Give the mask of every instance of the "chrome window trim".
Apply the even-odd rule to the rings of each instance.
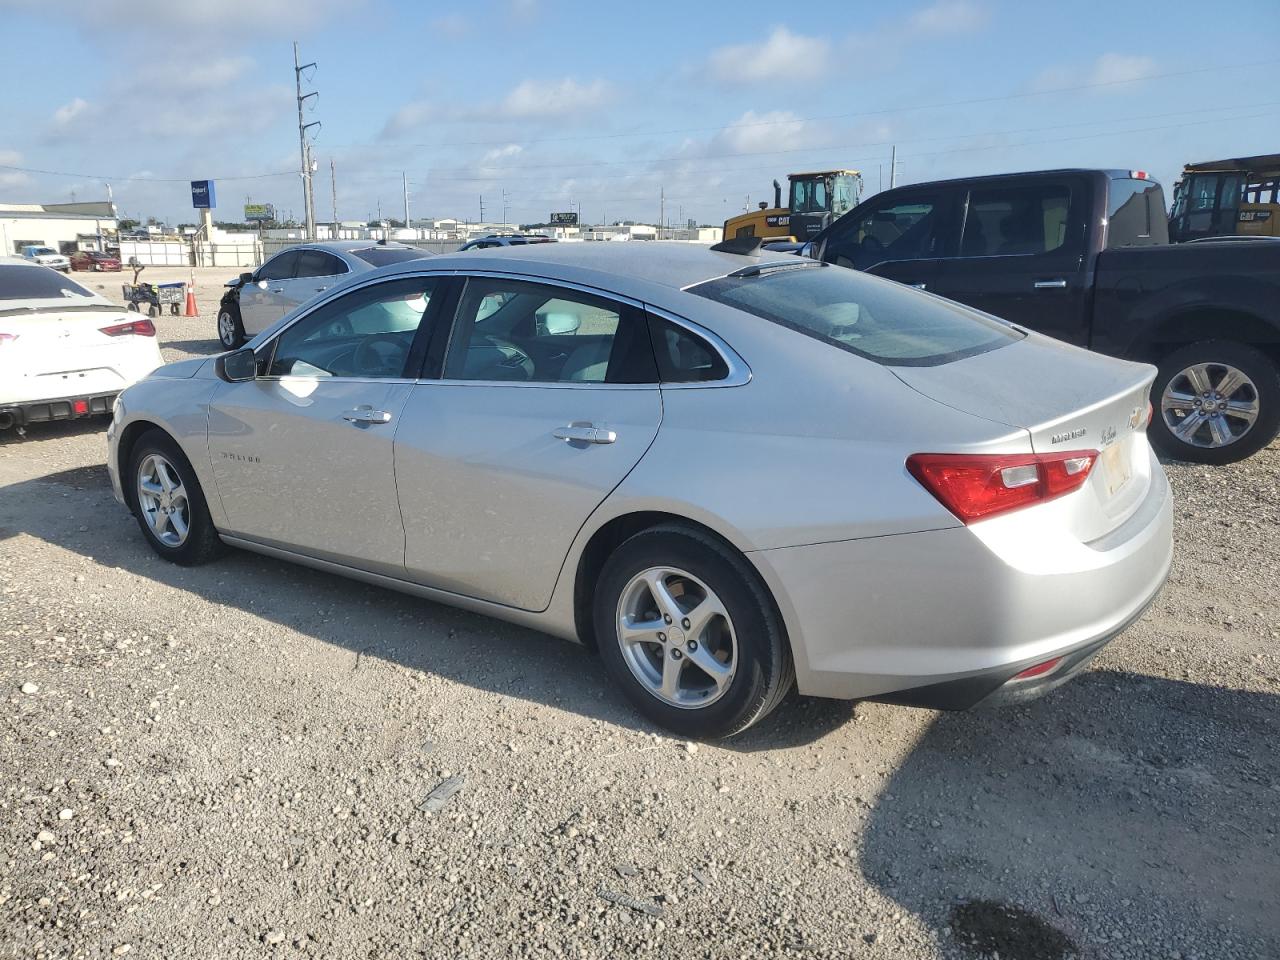
[[[725,363],[728,371],[727,375],[719,380],[664,383],[660,384],[664,390],[704,389],[743,386],[752,380],[752,370],[736,351],[718,335],[701,325],[650,304],[646,304],[645,309],[657,317],[673,324],[704,340],[711,345]]]

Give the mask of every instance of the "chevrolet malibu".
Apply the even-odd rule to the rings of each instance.
[[[1147,606],[1165,581],[1171,559],[1171,492],[1146,439],[1153,368],[1091,354],[898,283],[733,242],[712,249],[672,244],[547,244],[405,262],[352,278],[278,321],[236,352],[168,365],[121,395],[107,439],[114,495],[136,515],[143,537],[160,556],[183,565],[211,560],[229,544],[545,630],[596,649],[616,682],[646,718],[688,737],[731,736],[766,716],[794,685],[803,694],[955,709],[1031,697],[1067,680]]]

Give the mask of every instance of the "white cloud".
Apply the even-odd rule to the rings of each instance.
[[[1113,90],[1123,90],[1125,85],[1152,75],[1158,71],[1158,63],[1154,58],[1143,55],[1123,54],[1111,52],[1103,54],[1090,64],[1060,65],[1044,69],[1032,80],[1031,89],[1038,92],[1088,85],[1106,85],[1098,92],[1108,92],[1108,86]]]
[[[935,33],[952,33],[976,30],[986,24],[989,12],[982,6],[969,0],[937,0],[937,2],[912,14],[908,19],[908,26],[915,29]]]
[[[512,143],[505,146],[487,151],[482,158],[482,162],[487,164],[506,159],[519,155],[524,149],[521,145]]]
[[[744,153],[760,153],[807,144],[800,143],[811,126],[790,111],[771,111],[759,113],[749,110],[731,124],[719,132],[708,142],[707,153],[713,155]]]
[[[294,0],[143,0],[97,0],[77,11],[97,25],[128,32],[145,31],[167,33],[174,30],[190,29],[228,33],[261,33],[264,29],[297,31],[300,6]],[[351,0],[309,0],[305,7],[307,26],[312,27],[336,13],[350,11]]]
[[[24,187],[32,183],[32,178],[24,172],[0,169],[0,189]],[[23,156],[18,151],[9,149],[0,149],[0,165],[15,166],[22,164]]]
[[[611,88],[604,80],[596,80],[584,85],[570,77],[557,81],[525,80],[516,86],[502,102],[501,110],[506,116],[517,118],[564,116],[600,107],[611,97]]]
[[[55,126],[64,127],[70,123],[86,111],[90,105],[86,100],[76,97],[71,101],[57,108],[54,113],[52,119]]]
[[[720,48],[711,53],[708,65],[713,78],[725,84],[740,84],[762,82],[781,82],[812,79],[819,76],[827,69],[830,50],[829,42],[822,38],[794,34],[784,26],[776,26],[763,43],[732,45]]]

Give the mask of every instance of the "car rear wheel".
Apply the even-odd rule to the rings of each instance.
[[[1149,430],[1151,442],[1164,454],[1181,460],[1218,465],[1243,460],[1269,444],[1280,430],[1280,370],[1266,355],[1248,345],[1227,341],[1204,341],[1178,349],[1163,359],[1151,393],[1155,410]]]
[[[794,672],[781,620],[762,582],[744,559],[706,534],[682,527],[664,526],[641,532],[619,546],[604,565],[594,596],[594,626],[600,652],[608,671],[641,713],[656,723],[688,738],[715,739],[738,734],[770,713],[794,685]]]
[[[201,487],[189,462],[172,438],[158,430],[151,430],[139,438],[130,455],[130,477],[135,515],[147,541],[154,551],[166,560],[182,565],[196,565],[217,557],[225,549],[213,525]]]
[[[246,338],[239,311],[233,305],[227,305],[220,309],[217,322],[218,337],[222,345],[229,350],[237,349],[245,342]]]

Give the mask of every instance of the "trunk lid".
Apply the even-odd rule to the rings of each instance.
[[[127,385],[126,368],[133,364],[134,336],[110,336],[101,332],[103,328],[140,319],[141,315],[107,304],[84,304],[60,309],[42,308],[35,310],[0,310],[0,332],[12,336],[0,348],[0,366],[11,387],[18,390],[19,399],[120,389]]]
[[[929,398],[963,412],[1027,430],[1034,452],[1096,451],[1099,457],[1071,515],[1072,528],[1086,542],[1101,536],[1123,523],[1137,508],[1151,487],[1151,467],[1145,431],[1150,390],[1156,368],[1092,353],[1034,333],[1023,340],[973,357],[935,366],[890,368],[901,381]]]

